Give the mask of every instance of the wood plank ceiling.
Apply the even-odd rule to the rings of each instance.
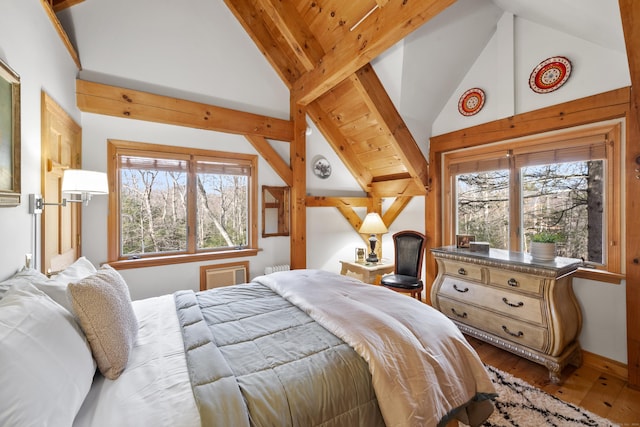
[[[428,163],[382,85],[369,61],[454,2],[453,0],[406,1],[370,0],[347,1],[341,0],[224,0],[228,6],[292,92],[292,103],[306,106],[307,113],[348,168],[364,191],[375,197],[413,196],[426,194],[428,186]]]

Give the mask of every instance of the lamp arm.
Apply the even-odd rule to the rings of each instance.
[[[86,207],[91,199],[91,193],[81,193],[81,199],[71,199],[63,198],[61,202],[57,203],[53,202],[45,202],[42,196],[38,194],[29,194],[29,214],[41,214],[45,206],[59,206],[66,207],[68,203],[83,203]]]

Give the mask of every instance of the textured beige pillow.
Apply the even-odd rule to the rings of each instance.
[[[106,264],[94,274],[68,286],[68,292],[73,310],[89,342],[94,357],[100,371],[106,378],[117,379],[125,368],[138,331],[138,324],[131,303],[129,290],[122,276],[115,270]]]

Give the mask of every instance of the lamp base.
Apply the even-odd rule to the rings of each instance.
[[[367,258],[366,261],[369,263],[376,263],[379,261],[377,255],[375,251],[377,240],[377,238],[375,234],[371,234],[369,239],[370,249],[370,253]]]

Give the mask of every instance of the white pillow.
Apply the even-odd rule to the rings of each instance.
[[[56,302],[64,307],[70,312],[72,312],[72,306],[67,294],[67,288],[69,283],[78,281],[95,273],[96,269],[90,261],[84,257],[80,257],[73,263],[50,279],[40,280],[34,281],[33,284],[40,290],[45,293]]]
[[[75,282],[93,274],[97,271],[95,267],[86,257],[82,256],[73,263],[60,272],[53,276],[52,280],[66,285],[71,282]]]
[[[0,298],[2,298],[4,293],[12,287],[19,284],[25,284],[32,283],[36,281],[40,281],[43,282],[48,280],[46,276],[37,270],[29,268],[25,268],[4,281],[0,282]]]
[[[7,291],[0,302],[0,382],[0,425],[15,426],[71,426],[91,386],[96,366],[85,338],[71,314],[54,302],[46,295],[29,284],[17,284]]]

